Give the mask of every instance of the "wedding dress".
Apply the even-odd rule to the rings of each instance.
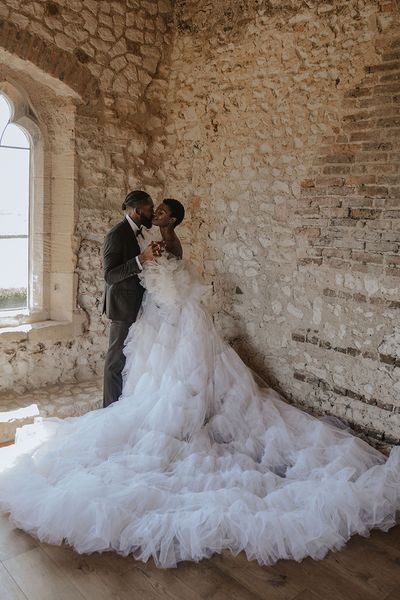
[[[182,560],[197,561],[229,548],[234,554],[244,550],[248,558],[270,565],[279,559],[321,558],[330,550],[339,550],[355,532],[365,536],[373,527],[387,530],[396,523],[396,513],[400,508],[400,447],[394,448],[388,458],[349,432],[310,415],[284,402],[273,389],[259,387],[235,351],[220,338],[204,305],[207,289],[188,262],[163,257],[147,265],[142,276],[146,290],[141,316],[131,328],[125,345],[126,361],[122,399],[107,408],[96,410],[76,418],[39,420],[18,430],[15,446],[0,449],[0,507],[9,513],[15,525],[51,544],[67,543],[80,553],[111,550],[146,561],[152,556],[159,567],[172,567]]]

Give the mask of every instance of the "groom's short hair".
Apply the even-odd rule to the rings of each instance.
[[[139,190],[135,190],[128,193],[122,205],[122,210],[126,210],[129,207],[135,208],[139,208],[143,206],[151,201],[151,197],[147,192]]]

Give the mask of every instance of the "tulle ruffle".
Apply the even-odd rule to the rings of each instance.
[[[125,345],[126,360],[123,395],[117,403],[77,418],[43,420],[19,429],[15,447],[0,449],[0,507],[9,512],[14,523],[44,541],[55,544],[68,543],[81,553],[111,550],[145,561],[152,557],[160,567],[172,567],[182,560],[200,560],[224,549],[245,553],[265,565],[283,559],[321,558],[330,550],[338,550],[355,533],[366,535],[374,526],[386,530],[395,524],[400,504],[400,448],[395,448],[388,458],[349,432],[311,416],[286,403],[271,389],[259,387],[238,355],[219,336],[202,302],[206,289],[183,263],[161,260],[143,274],[147,291],[140,319],[132,326]],[[163,277],[173,280],[169,289],[161,282]]]

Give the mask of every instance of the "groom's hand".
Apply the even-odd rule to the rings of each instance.
[[[156,256],[154,249],[153,243],[150,243],[147,247],[138,257],[139,260],[142,265],[146,262],[155,260]]]

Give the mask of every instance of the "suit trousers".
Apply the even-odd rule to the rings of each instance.
[[[126,358],[123,352],[124,342],[126,338],[132,322],[128,321],[112,321],[110,329],[109,345],[105,360],[104,373],[103,398],[103,408],[108,406],[119,399],[122,391],[122,372],[125,365]]]

